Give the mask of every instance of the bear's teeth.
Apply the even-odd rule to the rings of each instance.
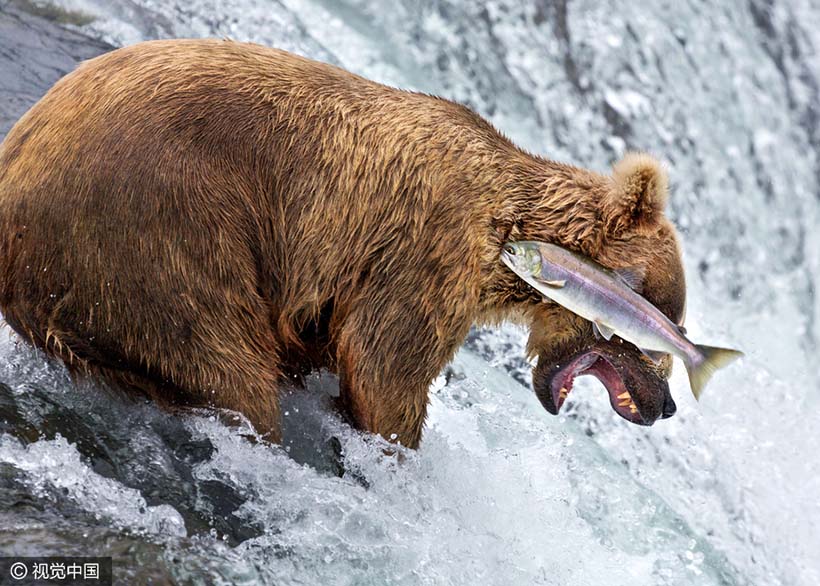
[[[626,391],[617,396],[618,399],[623,399],[630,398],[630,394],[629,391]]]
[[[629,399],[625,399],[618,403],[619,408],[620,407],[625,407],[630,406],[631,402],[631,400]]]

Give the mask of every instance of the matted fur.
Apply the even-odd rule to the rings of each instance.
[[[278,387],[282,380],[322,366],[340,374],[341,407],[357,426],[414,447],[420,443],[429,385],[462,343],[471,324],[523,316],[533,327],[532,352],[559,350],[593,334],[565,311],[547,305],[499,262],[500,247],[509,238],[546,240],[581,251],[610,266],[648,265],[645,292],[674,319],[682,311],[684,288],[674,231],[662,214],[665,179],[652,159],[628,157],[611,177],[523,153],[468,108],[436,97],[389,88],[336,68],[274,49],[228,41],[182,40],[141,43],[88,61],[58,83],[14,127],[0,149],[0,308],[11,327],[30,342],[63,359],[76,373],[97,375],[170,404],[207,404],[243,411],[260,431],[279,439]]]

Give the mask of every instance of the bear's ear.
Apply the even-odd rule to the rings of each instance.
[[[658,160],[648,154],[640,153],[629,153],[613,167],[611,187],[601,203],[601,211],[607,236],[617,236],[628,230],[642,231],[653,226],[665,209],[668,195],[668,179],[666,171]]]

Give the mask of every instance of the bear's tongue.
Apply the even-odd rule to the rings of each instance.
[[[554,377],[552,385],[552,394],[553,402],[559,412],[573,387],[574,380],[577,376],[588,375],[593,375],[602,383],[608,392],[612,408],[622,417],[633,423],[644,424],[644,421],[637,406],[619,374],[608,360],[596,352],[588,352],[574,359]]]

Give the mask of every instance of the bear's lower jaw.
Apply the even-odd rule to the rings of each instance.
[[[671,398],[666,380],[653,373],[637,352],[625,352],[622,345],[615,353],[604,343],[578,353],[562,363],[547,365],[540,358],[533,375],[533,384],[537,395],[545,408],[555,416],[559,413],[572,389],[575,377],[593,374],[607,390],[613,410],[626,420],[639,425],[651,425],[660,417],[667,417],[674,413],[674,403]]]

